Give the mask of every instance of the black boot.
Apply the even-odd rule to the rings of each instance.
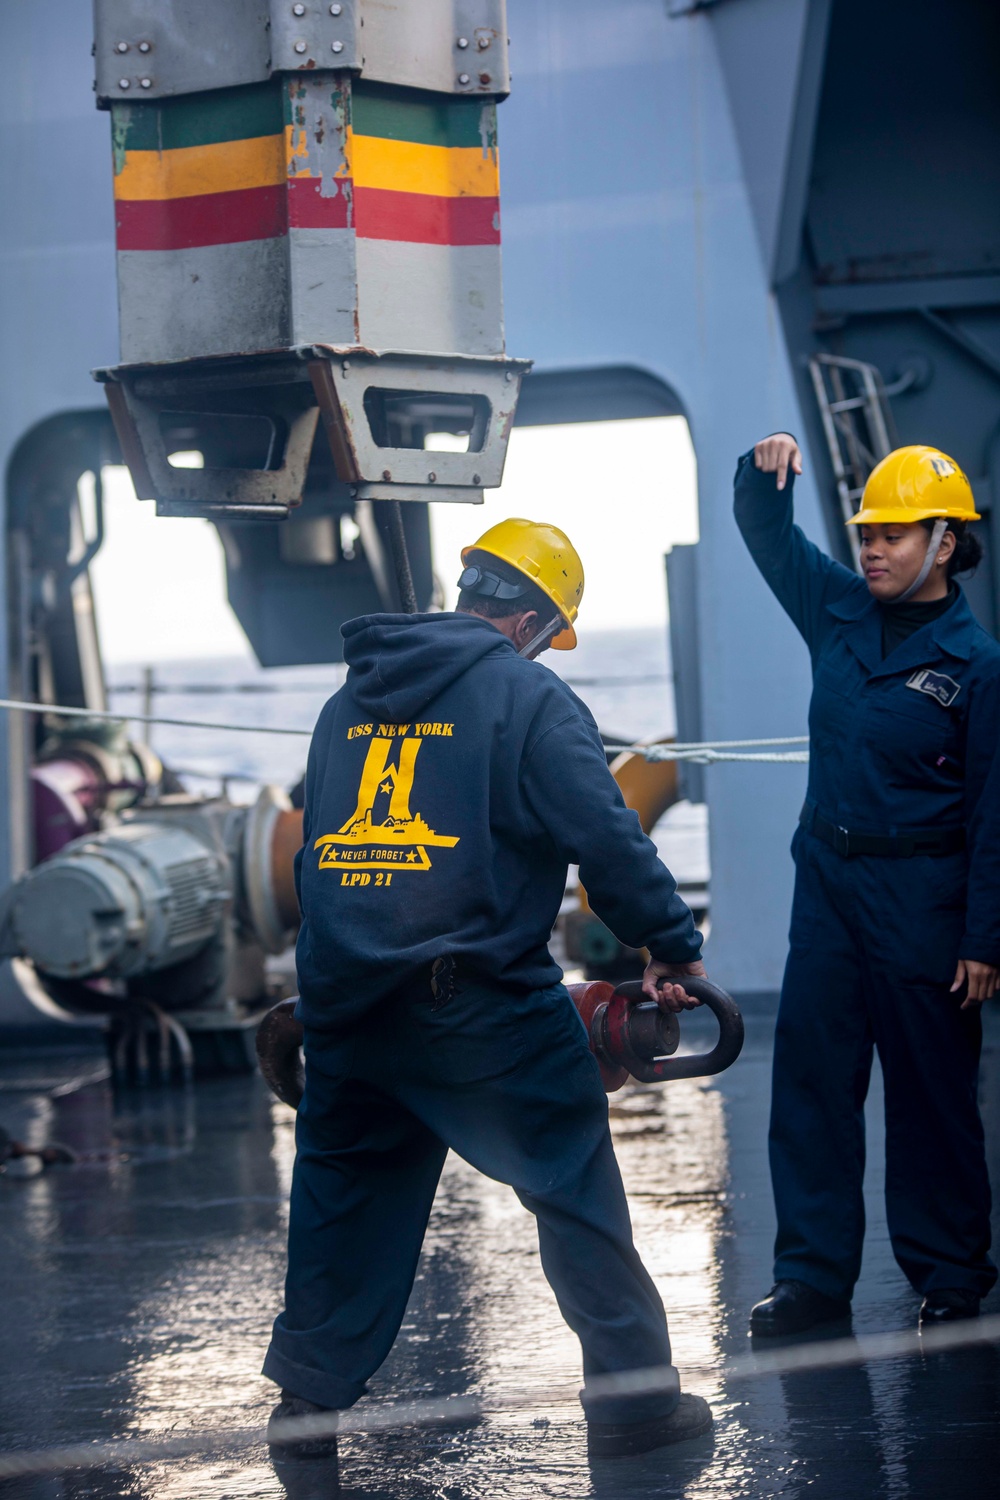
[[[945,1288],[929,1292],[921,1304],[919,1316],[919,1328],[950,1322],[978,1317],[980,1313],[980,1296],[973,1291],[959,1288]]]
[[[588,1456],[595,1459],[635,1455],[700,1436],[711,1428],[713,1421],[711,1409],[702,1397],[682,1392],[677,1408],[667,1416],[636,1423],[607,1423],[587,1422]]]
[[[753,1337],[785,1336],[801,1332],[820,1324],[848,1317],[851,1311],[850,1299],[830,1297],[807,1284],[793,1279],[785,1279],[777,1282],[767,1297],[753,1307],[750,1317],[750,1332]]]
[[[267,1435],[272,1460],[284,1462],[323,1460],[335,1464],[337,1459],[336,1413],[282,1389],[280,1402],[271,1412]],[[281,1424],[304,1418],[329,1418],[329,1430],[298,1439],[293,1430],[286,1434],[281,1432]]]

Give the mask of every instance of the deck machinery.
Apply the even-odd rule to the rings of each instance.
[[[0,580],[0,696],[101,710],[107,705],[86,570],[102,534],[84,535],[75,493],[83,472],[124,461],[162,515],[210,515],[225,541],[230,601],[265,666],[332,659],[342,618],[402,603],[391,543],[404,529],[418,604],[432,596],[427,503],[470,498],[499,479],[510,422],[552,423],[675,414],[688,418],[697,457],[701,542],[670,555],[671,629],[680,737],[719,740],[802,734],[809,687],[806,654],[753,571],[730,517],[730,487],[736,456],[761,434],[788,427],[802,438],[808,463],[796,500],[805,529],[850,562],[842,522],[874,461],[895,442],[931,442],[958,457],[973,481],[988,558],[969,594],[985,627],[997,631],[1000,335],[999,14],[989,0],[872,6],[849,0],[508,0],[514,92],[504,107],[504,286],[510,346],[535,357],[534,373],[506,356],[501,322],[495,112],[509,85],[504,6],[492,0],[302,0],[97,0],[95,29],[78,0],[48,0],[0,11],[0,50],[8,77],[0,126],[6,214],[1,225],[4,507]],[[787,847],[804,787],[801,767],[723,765],[685,770],[688,795],[709,802],[712,873],[711,973],[738,997],[778,988],[791,886]],[[28,790],[41,755],[63,763],[67,726],[8,713],[0,747],[0,878],[6,883],[34,867],[39,853]],[[29,1024],[35,1014],[8,967],[0,1007],[4,1026]],[[467,453],[427,453],[428,430],[469,433]],[[609,525],[627,516],[628,488],[607,474]],[[174,468],[178,448],[201,450],[204,470]],[[361,530],[353,555],[342,546],[347,518]],[[660,473],[641,478],[671,503]]]

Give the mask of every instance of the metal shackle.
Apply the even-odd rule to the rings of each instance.
[[[618,985],[606,1005],[598,1007],[591,1022],[591,1046],[600,1060],[624,1067],[639,1081],[653,1083],[714,1075],[728,1068],[738,1058],[744,1043],[744,1020],[732,997],[705,978],[686,976],[678,980],[691,997],[700,1001],[715,1014],[720,1034],[711,1051],[674,1057],[680,1038],[679,1014],[663,1010],[643,993],[641,981],[629,981]]]
[[[607,1092],[618,1091],[630,1075],[643,1082],[663,1082],[686,1077],[706,1076],[723,1071],[735,1061],[743,1047],[744,1033],[742,1017],[732,997],[707,980],[685,975],[682,982],[686,991],[711,1009],[719,1022],[719,1037],[715,1047],[707,1053],[674,1057],[680,1042],[679,1014],[664,1009],[644,995],[640,981],[625,981],[616,987],[605,981],[572,984],[567,987],[584,1025]]]
[[[712,1010],[719,1024],[719,1038],[710,1052],[674,1057],[680,1042],[679,1016],[645,997],[639,981],[627,981],[615,987],[605,981],[569,985],[569,991],[584,1024],[607,1091],[614,1092],[631,1076],[642,1082],[655,1083],[716,1074],[729,1067],[739,1057],[744,1041],[744,1021],[732,997],[706,979],[684,976],[684,990]],[[305,1029],[295,1015],[297,998],[281,1001],[266,1013],[257,1030],[256,1049],[262,1074],[271,1091],[283,1102],[297,1110],[304,1092],[304,1072],[301,1049]]]

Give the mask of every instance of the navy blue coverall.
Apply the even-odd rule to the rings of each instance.
[[[885,1082],[887,1221],[896,1261],[919,1294],[956,1287],[984,1296],[997,1278],[990,1256],[990,1193],[976,1092],[982,1029],[979,1008],[961,1009],[962,994],[949,994],[959,958],[1000,965],[1000,648],[975,621],[964,597],[882,658],[882,610],[861,578],[820,551],[793,523],[793,476],[779,493],[775,475],[756,470],[752,452],[740,459],[735,482],[736,520],[758,567],[810,649],[813,670],[808,797],[792,846],[796,869],[790,940],[775,1039],[769,1158],[778,1220],[775,1279],[797,1279],[832,1297],[849,1298],[860,1271],[863,1236],[864,1105],[875,1046]],[[809,830],[816,817],[849,832],[887,837],[965,829],[966,847],[955,852],[903,857],[841,852]]]
[[[348,682],[326,705],[314,734],[306,777],[304,841],[295,869],[303,919],[296,953],[306,1057],[305,1093],[297,1118],[285,1308],[277,1319],[263,1372],[293,1394],[329,1408],[350,1407],[387,1356],[403,1319],[440,1173],[449,1147],[486,1175],[510,1185],[537,1220],[541,1263],[567,1322],[580,1338],[587,1385],[582,1398],[589,1420],[639,1422],[669,1414],[680,1400],[663,1306],[634,1246],[627,1203],[609,1132],[607,1101],[587,1036],[547,945],[565,889],[567,863],[578,863],[593,907],[623,940],[675,965],[697,960],[702,943],[690,913],[611,777],[597,727],[582,702],[544,665],[521,659],[510,641],[483,618],[445,614],[365,617],[344,626]],[[591,1389],[592,1377],[656,1366],[663,1374],[655,1392],[617,1396]]]

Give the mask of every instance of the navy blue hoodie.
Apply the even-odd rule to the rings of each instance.
[[[461,967],[504,985],[533,989],[557,983],[562,975],[546,947],[564,894],[567,864],[576,863],[594,910],[624,944],[648,948],[656,959],[680,963],[698,959],[702,941],[671,877],[611,777],[595,722],[578,697],[546,666],[520,658],[510,641],[486,620],[465,614],[363,616],[344,625],[347,683],[325,705],[314,732],[306,776],[304,844],[295,868],[303,920],[296,953],[303,1019],[310,1028],[338,1030],[408,981],[426,977],[437,958],[453,957]]]

